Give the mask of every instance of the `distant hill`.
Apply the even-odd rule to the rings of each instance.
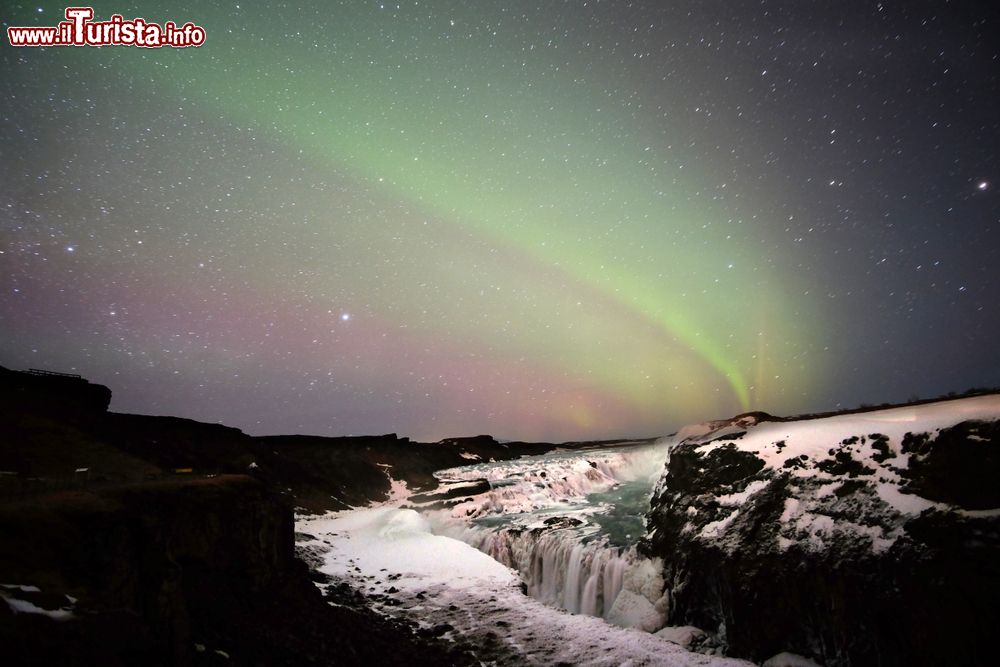
[[[242,473],[266,483],[299,510],[317,512],[343,509],[387,498],[393,480],[406,483],[411,490],[432,490],[436,485],[433,471],[480,461],[502,460],[546,452],[556,447],[587,447],[596,443],[547,443],[499,442],[487,435],[464,438],[450,438],[437,443],[419,443],[391,434],[354,437],[329,437],[298,435],[252,437],[235,428],[175,417],[108,413],[111,390],[77,376],[46,372],[19,372],[0,367],[0,403],[7,408],[0,422],[0,473],[0,498],[14,498],[50,490],[85,488],[158,479]]]

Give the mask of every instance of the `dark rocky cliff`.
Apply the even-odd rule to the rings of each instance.
[[[109,388],[102,385],[92,383],[77,375],[34,370],[25,372],[13,371],[0,367],[0,397],[5,405],[14,410],[29,410],[61,414],[74,413],[95,414],[104,412],[108,408],[112,394]]]
[[[1000,626],[1000,500],[996,481],[1000,476],[1000,398],[988,396],[915,408],[848,417],[792,422],[761,422],[758,417],[714,423],[679,434],[651,504],[642,550],[663,559],[665,578],[671,593],[670,625],[695,625],[721,634],[731,655],[761,660],[785,650],[808,656],[829,667],[867,665],[992,665],[995,629]]]
[[[320,512],[385,499],[392,477],[414,488],[435,488],[434,470],[468,463],[470,458],[507,458],[549,450],[553,444],[500,443],[490,437],[458,438],[443,443],[414,443],[394,435],[335,438],[303,436],[252,437],[235,428],[172,417],[107,413],[111,391],[81,378],[52,373],[24,373],[0,369],[0,464],[0,654],[5,664],[26,665],[337,665],[479,664],[466,647],[456,647],[372,612],[363,593],[338,585],[314,586],[318,575],[295,555],[293,509]]]
[[[431,490],[437,485],[433,471],[470,463],[470,455],[483,460],[516,458],[527,453],[543,453],[557,445],[546,443],[500,443],[489,436],[451,439],[437,443],[418,443],[394,434],[352,437],[327,437],[296,435],[252,437],[235,428],[175,417],[107,413],[111,390],[73,375],[23,373],[0,368],[0,405],[9,407],[0,423],[0,498],[20,498],[43,491],[142,481],[188,475],[246,474],[258,479],[286,497],[291,506],[314,513],[342,509],[384,499],[390,491],[390,478],[406,482],[411,490]]]
[[[12,614],[9,605],[0,605],[0,615],[5,616],[3,644],[16,650],[15,664],[57,664],[68,656],[82,664],[189,664],[194,660],[195,644],[207,642],[215,630],[194,622],[220,599],[207,597],[205,587],[216,588],[223,584],[250,597],[281,586],[282,581],[296,574],[292,541],[294,530],[291,513],[259,483],[245,477],[220,477],[212,479],[165,481],[108,488],[96,492],[66,491],[0,507],[0,529],[5,537],[0,547],[0,563],[5,581],[38,587],[43,597],[35,605],[43,609],[59,608],[73,614],[71,619],[56,621],[41,613]],[[32,601],[23,591],[7,591],[7,595]]]
[[[257,440],[233,428],[181,419],[106,413],[111,391],[76,377],[19,373],[0,369],[0,402],[11,409],[0,418],[0,650],[5,665],[132,665],[473,664],[469,653],[415,633],[415,629],[377,616],[360,593],[332,585],[322,594],[312,581],[317,576],[295,555],[293,506],[307,504],[317,511],[345,506],[331,495],[341,493],[360,503],[380,499],[389,485],[378,451],[384,445],[403,446],[395,436],[340,441],[318,437],[299,450],[279,442]]]
[[[0,572],[6,585],[0,592],[0,647],[7,665],[194,665],[411,664],[411,659],[436,664],[468,664],[469,656],[417,638],[410,629],[379,618],[346,591],[336,608],[329,606],[312,582],[307,566],[294,556],[292,512],[266,485],[245,476],[224,476],[209,479],[162,481],[86,491],[64,492],[0,507]]]

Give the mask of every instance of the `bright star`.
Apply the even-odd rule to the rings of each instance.
[[[980,181],[977,185],[978,190],[983,191],[987,190],[989,186],[988,182],[984,180],[985,181]]]
[[[351,319],[351,315],[350,314],[345,312],[341,314],[340,319],[345,322],[350,320]]]

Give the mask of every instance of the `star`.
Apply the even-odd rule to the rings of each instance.
[[[1000,284],[990,274],[997,222],[993,181],[1000,128],[985,120],[996,91],[991,78],[945,75],[950,49],[981,28],[966,12],[939,7],[933,31],[885,2],[879,14],[894,42],[892,59],[877,57],[884,33],[864,30],[871,17],[844,13],[843,37],[865,65],[844,81],[811,27],[827,15],[804,2],[779,15],[757,3],[740,3],[725,15],[678,20],[682,3],[644,3],[627,13],[523,2],[514,25],[504,8],[483,8],[473,23],[432,3],[371,2],[343,11],[309,0],[286,12],[296,27],[273,60],[270,13],[233,0],[240,28],[210,32],[208,51],[195,50],[167,69],[156,59],[128,58],[129,76],[116,84],[81,59],[19,58],[0,125],[0,153],[20,156],[5,165],[0,220],[0,320],[21,322],[25,336],[0,347],[0,366],[69,359],[60,346],[69,335],[97,378],[122,373],[114,405],[135,412],[159,410],[153,393],[124,391],[143,382],[211,387],[178,394],[177,412],[271,432],[294,428],[334,435],[394,428],[412,437],[493,431],[520,438],[573,439],[673,431],[698,415],[726,416],[759,404],[790,414],[859,403],[858,379],[892,378],[879,400],[999,384]],[[322,368],[337,378],[314,403],[283,411],[304,371]],[[454,390],[454,380],[429,412],[419,382],[454,372],[476,393]],[[29,1],[19,9],[26,25],[53,19],[55,4]],[[868,331],[906,332],[889,353],[865,339]],[[121,156],[150,149],[156,142],[156,169]],[[273,406],[262,412],[242,394],[256,383],[257,400]],[[931,374],[918,362],[929,352],[940,358]],[[36,150],[40,137],[51,137],[59,151]],[[347,306],[365,308],[359,325]],[[483,417],[487,408],[510,419]],[[544,395],[546,406],[522,399]],[[750,29],[759,20],[775,30]]]

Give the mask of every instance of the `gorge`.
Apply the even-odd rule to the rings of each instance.
[[[333,520],[332,533],[324,533],[325,519],[307,523],[304,532],[333,535],[322,568],[372,591],[388,613],[434,618],[454,633],[482,632],[482,620],[503,617],[474,594],[471,611],[462,590],[489,588],[495,605],[513,607],[506,582],[455,584],[453,562],[440,572],[409,565],[415,547],[400,536],[433,535],[436,553],[464,553],[456,544],[440,541],[443,535],[461,540],[516,572],[521,590],[544,604],[576,616],[540,636],[575,636],[574,651],[606,649],[644,664],[674,664],[679,658],[649,657],[636,629],[712,656],[728,654],[774,665],[786,660],[829,665],[977,664],[989,650],[985,628],[996,620],[999,500],[993,491],[1000,396],[986,395],[860,412],[789,420],[758,413],[692,426],[656,443],[543,454],[511,461],[478,463],[437,472],[440,486],[434,495],[416,494],[363,513],[369,536],[359,553],[348,539],[359,529],[346,518]],[[596,645],[565,627],[589,615],[632,630],[617,644],[615,630],[604,628]],[[489,632],[512,645],[555,658],[502,618]],[[395,557],[372,566],[365,555],[376,542]],[[432,589],[449,601],[443,616],[437,617],[426,595]],[[535,610],[527,627],[549,628],[546,613]]]
[[[552,444],[504,443],[485,436],[416,444],[392,435],[342,439],[296,436],[250,437],[236,429],[172,418],[108,413],[109,390],[82,379],[1,371],[0,388],[13,416],[2,421],[0,591],[0,646],[20,664],[48,664],[72,658],[86,664],[330,664],[444,664],[739,665],[916,665],[989,663],[1000,575],[1000,498],[997,494],[1000,394],[986,392],[948,400],[792,419],[756,413],[690,426],[661,440]]]

